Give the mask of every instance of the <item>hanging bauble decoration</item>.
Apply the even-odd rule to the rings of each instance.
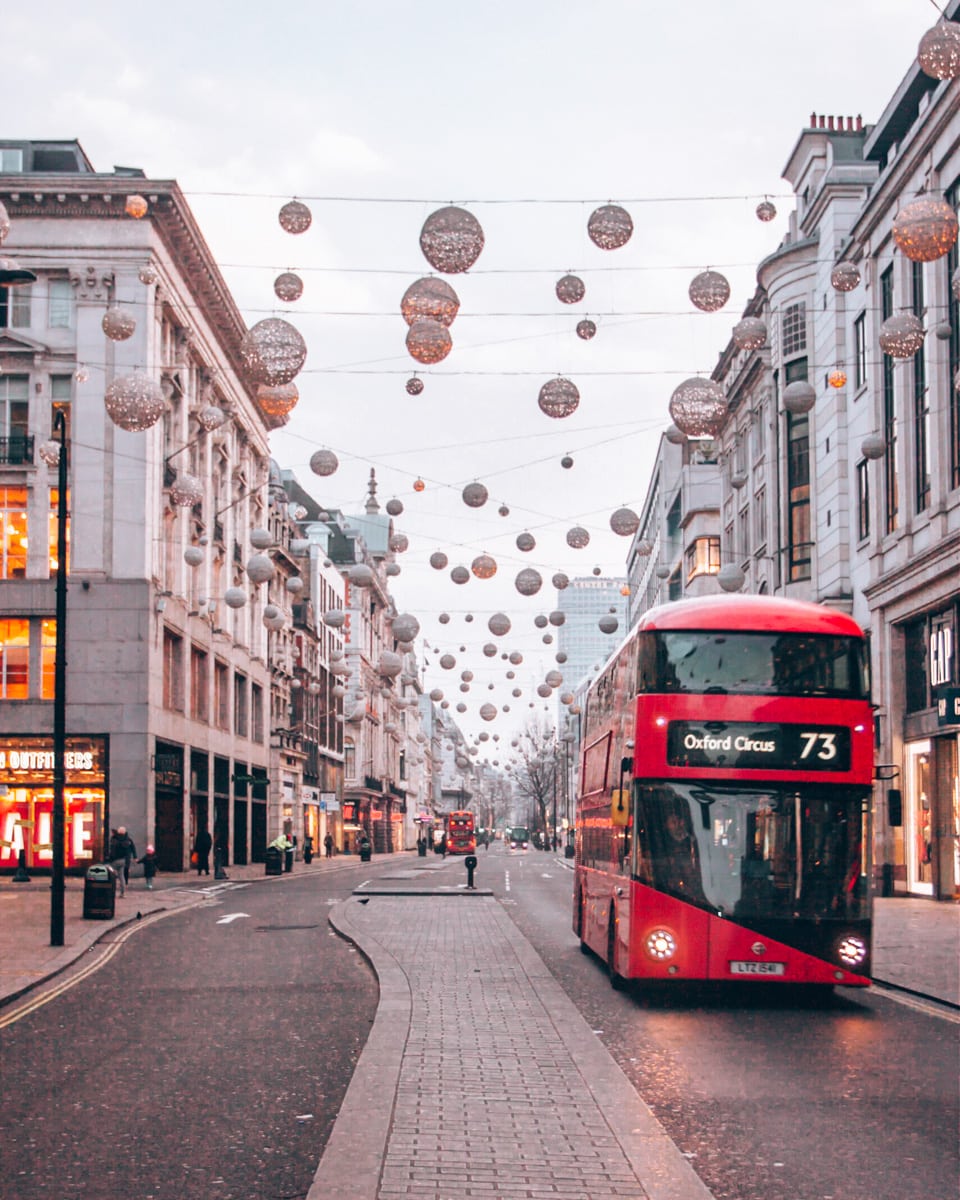
[[[374,581],[374,571],[370,566],[364,563],[358,563],[351,566],[347,573],[348,581],[354,586],[360,588],[371,587]]]
[[[244,606],[247,601],[247,593],[243,588],[235,587],[227,588],[223,598],[226,605],[231,608],[238,609]]]
[[[311,456],[309,463],[311,471],[318,476],[325,477],[334,474],[338,468],[339,462],[337,455],[329,449],[321,449],[314,452]]]
[[[498,512],[501,517],[505,517],[509,516],[510,510],[508,506],[504,504],[501,504],[498,509]]]
[[[550,624],[555,627],[559,627],[565,624],[566,618],[566,614],[561,610],[554,610],[549,615],[548,619]]]
[[[665,439],[670,443],[676,445],[682,445],[687,441],[686,436],[676,425],[671,423],[664,432]]]
[[[170,503],[179,509],[192,509],[194,504],[199,504],[203,497],[203,480],[198,479],[196,475],[181,472],[170,486]]]
[[[669,578],[672,572],[670,566],[663,564],[656,566],[655,573],[658,579],[665,580]]]
[[[142,195],[136,194],[130,194],[126,199],[124,207],[126,214],[135,219],[140,219],[145,216],[148,210],[148,204],[146,200]]]
[[[471,571],[478,579],[488,579],[493,577],[497,571],[497,564],[495,559],[491,556],[484,553],[475,558],[471,564]]]
[[[610,204],[599,207],[591,215],[588,221],[587,230],[590,240],[601,249],[608,250],[621,248],[629,241],[633,231],[633,222],[628,212],[622,207]]]
[[[227,420],[227,414],[220,408],[213,404],[207,404],[202,407],[196,415],[197,422],[205,431],[210,432],[220,427]]]
[[[576,334],[582,340],[590,340],[596,335],[597,329],[596,323],[590,319],[583,319],[576,325]]]
[[[49,467],[57,467],[59,464],[61,445],[59,441],[52,439],[41,442],[37,447],[37,453],[41,460]]]
[[[417,320],[424,319],[434,320],[448,327],[452,324],[458,313],[460,302],[456,292],[446,281],[435,277],[424,277],[411,284],[405,292],[401,300],[401,313],[407,325],[413,325]]]
[[[487,501],[489,493],[487,488],[481,482],[475,481],[463,487],[462,496],[463,501],[468,507],[475,508],[482,507]]]
[[[257,385],[257,400],[261,409],[266,415],[274,417],[283,417],[289,414],[299,401],[299,392],[295,383],[289,382],[283,384],[271,385],[263,384]]]
[[[401,566],[395,562],[387,563],[384,569],[387,576],[394,577],[401,575]]]
[[[869,460],[875,460],[881,458],[886,454],[887,448],[886,439],[879,433],[868,434],[862,441],[860,449],[864,457]]]
[[[253,584],[260,584],[269,581],[273,576],[275,571],[274,562],[266,555],[259,554],[253,556],[247,561],[245,569],[248,577]]]
[[[312,221],[312,215],[308,206],[300,201],[295,199],[285,203],[279,211],[278,219],[281,226],[287,233],[298,235],[309,229]]]
[[[561,685],[563,681],[563,675],[558,670],[549,670],[544,677],[544,682],[553,689],[555,689]]]
[[[598,620],[598,626],[601,631],[606,634],[610,634],[615,633],[619,625],[618,617],[611,614],[606,614]]]
[[[455,584],[462,585],[466,584],[470,578],[470,572],[464,565],[458,565],[451,570],[450,577]]]
[[[337,629],[341,628],[344,624],[346,619],[346,615],[344,611],[339,609],[330,609],[322,614],[322,620],[324,624],[330,628]]]
[[[937,80],[953,79],[960,76],[960,24],[944,19],[924,34],[919,43],[917,60],[922,72]]]
[[[775,205],[768,200],[763,200],[757,206],[755,212],[758,219],[762,222],[766,223],[772,221],[776,216],[777,211]]]
[[[736,470],[731,473],[730,480],[731,487],[735,490],[739,490],[743,488],[748,481],[748,475],[743,471]]]
[[[423,318],[416,321],[411,325],[406,336],[406,347],[411,356],[421,363],[430,365],[442,361],[449,353],[452,347],[452,338],[446,326],[435,320]]]
[[[732,333],[732,339],[736,347],[742,350],[753,351],[760,349],[766,344],[767,336],[767,328],[764,321],[756,317],[748,317],[743,319],[734,326]]]
[[[257,322],[242,338],[239,349],[245,375],[248,382],[274,386],[290,382],[303,367],[307,352],[306,343],[297,329],[282,318],[270,317]]]
[[[203,550],[198,546],[188,546],[184,551],[184,560],[187,565],[191,567],[196,567],[202,564],[205,556]]]
[[[425,489],[426,485],[422,478],[417,478],[414,482],[412,486],[414,491],[418,493],[422,493]]]
[[[424,389],[424,382],[416,376],[413,376],[406,381],[405,388],[409,395],[414,396],[420,395]]]
[[[600,566],[595,566],[592,571],[594,576],[600,576],[602,573]]]
[[[560,694],[560,703],[566,706],[574,702],[575,697],[573,692],[566,691]],[[564,735],[561,740],[565,741],[569,739]]]
[[[937,340],[946,341],[950,340],[952,333],[952,329],[949,323],[945,322],[941,322],[935,326],[933,331]]]
[[[521,594],[527,596],[536,594],[540,589],[542,585],[542,578],[538,572],[531,568],[525,568],[518,573],[515,580],[515,586],[517,591]]]
[[[530,552],[536,547],[536,541],[534,537],[531,533],[525,531],[518,535],[515,543],[518,549],[524,552]]]
[[[392,623],[392,629],[393,635],[397,640],[405,642],[413,642],[420,630],[420,624],[416,617],[407,613],[397,614]]]
[[[304,590],[305,585],[303,578],[296,576],[291,576],[286,579],[284,583],[285,590],[290,594],[294,596],[300,595]]]
[[[441,612],[438,619],[441,624],[448,624],[450,620],[450,615],[445,612]]]
[[[485,643],[482,649],[482,653],[487,657],[495,657],[497,653],[497,648],[495,644],[491,643]]]
[[[569,578],[564,572],[556,572],[552,578],[552,583],[555,589],[560,590],[566,589],[569,585]]]
[[[745,575],[741,568],[735,564],[727,564],[722,566],[717,574],[717,581],[722,590],[729,592],[737,592],[742,588],[745,582]]]
[[[640,520],[637,514],[631,508],[621,507],[612,513],[610,519],[610,526],[613,532],[620,536],[632,536],[639,526]]]
[[[443,700],[444,694],[442,690],[437,688],[431,690],[430,695],[430,699],[434,702],[438,703]]]
[[[505,636],[511,630],[511,622],[508,616],[501,612],[493,614],[488,621],[488,630],[495,636]]]
[[[147,286],[151,286],[157,282],[158,278],[158,272],[152,263],[147,263],[138,268],[138,278],[140,282]]]
[[[679,430],[688,437],[699,438],[713,438],[718,433],[727,412],[727,403],[723,390],[716,382],[700,377],[690,377],[675,389],[669,404],[670,414]]]
[[[472,681],[474,677],[472,671],[468,670],[461,671],[461,678],[463,681],[468,683]]]
[[[392,498],[386,502],[385,509],[390,516],[398,516],[402,514],[404,510],[404,504],[397,498]]]
[[[847,381],[847,374],[842,368],[838,367],[828,374],[828,383],[830,387],[838,390],[844,387]]]
[[[442,570],[448,565],[448,558],[446,554],[440,551],[436,551],[430,555],[429,562],[430,566],[437,570]]]
[[[587,546],[590,540],[590,534],[585,528],[578,526],[574,526],[567,531],[566,536],[566,543],[572,548],[577,549],[581,549]]]
[[[567,661],[568,657],[567,653],[563,651],[559,651],[555,656],[555,661],[562,665]]]
[[[537,688],[537,694],[542,698],[549,698],[552,694],[552,689],[548,683],[541,683]]]
[[[940,195],[927,194],[920,196],[901,207],[894,220],[892,230],[894,240],[906,257],[915,262],[931,262],[943,257],[957,244],[958,220],[954,208]]]
[[[403,664],[401,655],[391,651],[383,651],[378,664],[378,672],[382,677],[389,678],[393,678],[400,674]]]
[[[104,399],[105,408],[112,421],[124,430],[137,432],[146,430],[154,425],[164,410],[165,402],[160,384],[139,372],[117,377],[107,386]]]
[[[538,397],[538,404],[542,412],[551,418],[560,419],[570,416],[578,407],[580,400],[580,394],[575,384],[571,381],[560,377],[547,381],[541,388]]]
[[[456,664],[456,658],[451,654],[443,654],[438,661],[442,669],[449,670],[453,669]]]
[[[830,280],[831,285],[836,291],[845,292],[851,292],[859,286],[861,279],[861,272],[855,263],[847,261],[840,261],[832,268]]]
[[[951,292],[955,300],[960,301],[960,266],[954,271],[950,282]]]
[[[534,619],[535,628],[544,628],[548,625],[548,620],[545,614],[538,614]]]
[[[122,341],[131,337],[136,328],[136,320],[134,316],[118,305],[111,305],[105,312],[101,323],[103,332],[112,341]]]
[[[523,655],[518,651],[512,651],[509,656],[509,661],[514,665],[520,665],[523,661]]]
[[[712,312],[717,311],[725,305],[730,295],[730,286],[728,281],[721,273],[711,270],[706,270],[695,277],[689,285],[688,294],[691,301],[699,310],[706,312]]]
[[[564,304],[573,304],[582,301],[585,295],[585,285],[582,279],[572,274],[566,274],[558,280],[555,289],[557,298]]]
[[[409,538],[404,533],[395,533],[388,538],[388,546],[390,550],[395,553],[405,553],[409,547]]]
[[[269,603],[264,606],[262,613],[263,624],[268,625],[281,615],[281,610],[275,604]]]
[[[299,300],[303,293],[303,281],[300,276],[292,272],[284,272],[277,276],[273,286],[275,294],[279,300],[289,303]]]
[[[893,315],[883,322],[879,337],[880,346],[884,353],[899,359],[911,358],[922,347],[925,333],[922,323],[918,317],[911,313]]]
[[[570,455],[566,455],[561,458],[560,463],[561,467],[565,469],[571,469],[574,464],[574,460]]]
[[[420,246],[425,257],[432,267],[443,274],[455,274],[467,271],[479,257],[484,245],[484,236],[482,228],[476,218],[466,210],[453,206],[448,206],[434,212],[425,221],[420,234]]]
[[[785,410],[794,414],[800,414],[808,412],[813,408],[816,402],[816,391],[813,385],[805,380],[796,380],[786,386],[783,392],[783,405]]]

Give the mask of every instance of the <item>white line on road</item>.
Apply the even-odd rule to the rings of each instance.
[[[242,912],[228,914],[217,920],[216,924],[228,924],[240,918],[246,918],[250,915]]]
[[[508,893],[510,890],[510,878],[509,871],[505,871],[505,889]]]

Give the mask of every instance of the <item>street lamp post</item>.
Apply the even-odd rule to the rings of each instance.
[[[52,859],[50,945],[64,946],[64,889],[65,829],[64,794],[65,772],[66,652],[67,532],[67,491],[68,453],[65,413],[59,409],[54,412],[52,433],[59,438],[57,519],[57,559],[55,601],[56,626],[53,723],[53,776]]]

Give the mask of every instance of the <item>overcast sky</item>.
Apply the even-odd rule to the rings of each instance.
[[[553,663],[532,618],[555,607],[552,572],[623,574],[628,541],[609,532],[608,514],[622,503],[640,509],[672,390],[685,376],[709,372],[755,286],[755,267],[781,240],[792,204],[780,172],[811,112],[878,118],[910,66],[920,37],[938,16],[930,0],[805,0],[687,0],[685,4],[619,0],[491,0],[470,5],[422,0],[239,6],[175,0],[163,6],[49,2],[6,11],[0,98],[8,138],[78,138],[97,169],[139,165],[153,178],[178,180],[249,323],[276,312],[297,324],[310,346],[298,406],[284,431],[271,435],[272,456],[324,504],[359,512],[370,467],[376,467],[381,503],[396,495],[406,507],[397,524],[412,543],[393,588],[399,608],[417,614],[430,645],[458,654],[455,673],[429,667],[426,681],[476,708],[488,699],[513,708],[487,729],[505,735],[529,714],[528,696],[512,701],[501,661],[481,657],[488,614],[502,607],[514,618],[515,633],[503,646],[527,655],[517,679],[530,692]],[[419,230],[429,213],[450,201],[470,208],[483,225],[487,244],[473,272],[448,278],[461,300],[451,355],[437,367],[420,370],[426,389],[414,399],[403,388],[416,365],[406,352],[398,301],[411,281],[431,271],[418,248]],[[609,200],[629,208],[636,232],[623,250],[599,251],[585,235],[589,212]],[[732,284],[732,299],[719,314],[701,315],[686,298],[690,278],[709,265],[723,270]],[[426,563],[436,548],[464,565],[484,549],[499,560],[498,576],[459,587]],[[536,406],[539,387],[558,373],[578,383],[581,407],[566,421],[550,420]],[[294,238],[279,229],[276,211],[293,194],[308,200],[315,218],[309,233]],[[291,307],[274,300],[271,281],[284,268],[303,274],[304,297]],[[562,306],[553,294],[557,277],[572,269],[587,283],[583,304]],[[523,600],[512,585],[520,566],[538,567],[548,584],[538,596]],[[327,481],[312,475],[307,461],[321,444],[337,451],[342,467]],[[492,500],[482,511],[465,508],[459,492],[474,477],[488,484]],[[573,523],[591,530],[590,546],[573,552],[563,537]],[[753,209],[768,194],[780,211],[771,224],[758,222]],[[573,332],[581,316],[592,316],[600,331],[587,343]],[[521,555],[513,541],[524,528],[535,534],[537,549]],[[476,670],[470,695],[457,692],[461,666]],[[471,710],[461,722],[471,732],[484,725]],[[410,486],[419,475],[429,486],[420,496]]]

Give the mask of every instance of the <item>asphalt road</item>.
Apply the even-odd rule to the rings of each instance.
[[[364,958],[329,929],[329,903],[345,895],[372,869],[359,867],[330,876],[234,887],[220,893],[215,904],[183,912],[140,928],[106,964],[65,993],[2,1031],[3,1103],[0,1118],[0,1192],[6,1200],[118,1200],[291,1200],[306,1194],[376,1011],[379,988]]]
[[[535,851],[520,854],[496,849],[481,859],[478,881],[492,889],[718,1200],[949,1200],[960,1192],[958,1077],[960,1025],[904,1006],[880,991],[839,991],[814,1006],[807,996],[765,983],[722,989],[669,987],[652,995],[633,985],[623,994],[612,991],[599,960],[579,953],[579,940],[572,931],[572,874],[551,855]]]

